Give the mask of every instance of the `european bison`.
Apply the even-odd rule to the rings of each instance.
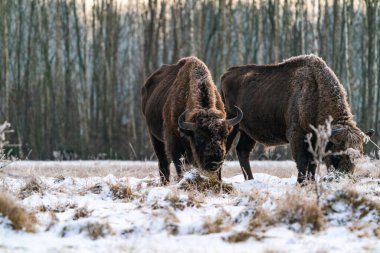
[[[236,135],[240,130],[240,137],[236,149],[240,164],[247,180],[253,178],[249,162],[249,154],[257,142],[272,146],[290,143],[292,155],[296,162],[298,171],[298,182],[302,184],[307,177],[314,179],[316,165],[312,163],[312,157],[308,150],[308,145],[305,141],[307,133],[312,132],[310,125],[317,126],[324,123],[330,116],[334,119],[331,124],[332,132],[327,148],[334,154],[325,158],[326,165],[335,167],[338,171],[352,172],[355,167],[348,154],[336,155],[337,152],[352,148],[363,153],[363,147],[364,135],[354,121],[346,99],[345,90],[334,73],[321,58],[313,55],[304,55],[288,59],[281,63],[272,65],[249,65],[232,67],[221,77],[222,83],[222,96],[225,103],[226,110],[228,114],[233,111],[233,106],[238,105],[244,113],[244,119],[236,126],[227,140],[227,150],[229,150]]]
[[[210,72],[204,63],[195,57],[188,57],[180,60],[175,65],[163,65],[147,79],[142,89],[142,108],[149,130],[150,138],[159,161],[159,168],[161,181],[164,185],[169,181],[170,173],[169,166],[171,159],[174,163],[179,179],[182,175],[182,163],[190,163],[199,168],[213,172],[217,172],[220,180],[220,170],[226,154],[226,140],[234,125],[238,124],[243,116],[240,109],[231,107],[231,112],[236,111],[237,116],[231,119],[226,120],[226,114],[222,100],[212,79]]]

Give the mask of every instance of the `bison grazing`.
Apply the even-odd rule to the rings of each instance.
[[[312,132],[310,125],[316,126],[324,123],[330,116],[334,119],[331,124],[332,132],[327,148],[333,153],[325,158],[326,165],[335,167],[338,171],[352,172],[355,166],[347,154],[336,155],[337,152],[352,148],[363,153],[363,147],[364,135],[353,120],[351,112],[346,99],[346,95],[343,87],[333,72],[322,59],[313,55],[306,55],[291,58],[279,64],[271,65],[250,65],[231,67],[222,77],[222,96],[225,102],[225,107],[228,114],[233,111],[233,106],[238,105],[244,113],[244,118],[234,129],[229,137],[226,145],[228,151],[236,135],[240,130],[240,137],[236,149],[240,164],[247,180],[253,178],[249,162],[249,154],[257,142],[272,146],[290,143],[292,155],[296,162],[298,171],[298,182],[302,184],[306,177],[314,178],[316,165],[312,163],[312,158],[305,140],[307,133]]]
[[[238,124],[243,116],[240,108],[231,109],[237,111],[237,116],[231,119],[226,120],[226,114],[222,100],[218,92],[208,69],[204,63],[195,57],[182,58],[176,65],[164,65],[150,76],[146,81],[142,89],[142,108],[149,130],[151,141],[159,161],[159,167],[161,180],[164,185],[169,181],[170,174],[169,165],[171,159],[175,166],[178,176],[182,176],[182,162],[190,163],[201,169],[218,173],[220,179],[220,170],[226,154],[226,140],[234,125]]]

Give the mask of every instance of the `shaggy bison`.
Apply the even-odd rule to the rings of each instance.
[[[292,155],[296,162],[298,171],[298,182],[302,183],[308,177],[314,179],[316,165],[312,163],[312,157],[308,150],[308,145],[305,141],[307,133],[312,132],[310,125],[316,126],[324,123],[330,116],[334,119],[331,124],[332,132],[327,148],[333,153],[325,158],[326,165],[335,167],[338,171],[350,172],[354,170],[354,165],[347,153],[338,155],[335,153],[351,148],[363,153],[363,142],[365,136],[355,123],[348,105],[344,88],[334,73],[321,58],[313,55],[305,55],[291,58],[281,63],[272,65],[250,65],[231,67],[222,77],[222,96],[225,103],[225,107],[228,114],[234,110],[234,105],[239,106],[244,113],[244,119],[235,127],[227,141],[227,151],[231,147],[232,141],[240,130],[240,137],[236,149],[240,164],[246,179],[253,179],[249,161],[249,155],[257,141],[268,146],[272,146],[290,143]]]
[[[142,88],[142,108],[149,130],[150,138],[159,161],[159,170],[162,183],[166,184],[169,180],[170,174],[169,165],[171,159],[175,166],[178,176],[181,177],[183,163],[188,163],[205,170],[218,173],[220,179],[220,170],[226,154],[226,140],[234,125],[238,124],[243,116],[241,109],[231,106],[230,111],[238,114],[233,119],[226,119],[226,114],[222,100],[218,92],[208,69],[204,63],[195,57],[188,57],[180,60],[175,65],[164,65],[149,77]]]

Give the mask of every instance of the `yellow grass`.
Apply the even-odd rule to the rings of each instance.
[[[0,215],[7,217],[11,223],[11,227],[16,230],[24,230],[28,232],[34,232],[34,227],[37,221],[34,214],[29,213],[12,198],[8,193],[1,191],[0,194]]]

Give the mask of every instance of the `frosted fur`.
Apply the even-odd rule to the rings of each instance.
[[[344,88],[334,73],[321,58],[314,55],[302,55],[290,58],[278,64],[264,65],[247,65],[232,67],[222,76],[222,93],[227,112],[230,113],[234,105],[240,106],[244,113],[244,117],[238,128],[233,131],[235,135],[240,131],[240,137],[237,146],[237,153],[242,166],[248,175],[250,173],[249,154],[257,142],[270,146],[274,146],[289,143],[299,172],[298,182],[302,183],[309,173],[314,178],[315,170],[315,165],[311,163],[312,158],[305,143],[306,134],[312,132],[311,126],[316,127],[323,124],[330,117],[334,118],[331,124],[332,133],[328,149],[334,153],[343,151],[349,148],[357,149],[362,155],[363,151],[364,133],[357,127],[348,104]],[[340,156],[331,156],[330,161],[338,170],[352,172],[354,166],[344,154]],[[234,135],[227,144],[227,148],[231,146]]]
[[[232,128],[232,121],[227,121],[223,102],[212,79],[211,73],[203,62],[196,57],[192,56],[178,60],[177,64],[169,65],[164,65],[147,79],[142,89],[142,108],[148,125],[153,146],[159,161],[161,179],[164,184],[168,182],[170,174],[169,164],[172,160],[176,168],[178,177],[182,177],[182,165],[191,164],[201,169],[216,172],[220,180],[221,174],[220,170],[226,154],[226,149],[225,145],[228,134]],[[185,117],[179,117],[184,113]],[[178,123],[179,119],[182,123]]]
[[[304,55],[291,58],[283,63],[292,63],[301,62],[305,65],[311,68],[317,84],[318,94],[318,115],[317,124],[319,125],[324,123],[326,119],[330,116],[333,118],[332,125],[332,131],[336,134],[335,139],[341,142],[345,142],[344,147],[349,148],[359,149],[362,153],[363,135],[359,128],[357,128],[356,124],[353,120],[353,117],[347,101],[346,93],[344,88],[335,74],[322,59],[312,54],[310,55]],[[297,78],[305,78],[301,76],[297,76]]]

